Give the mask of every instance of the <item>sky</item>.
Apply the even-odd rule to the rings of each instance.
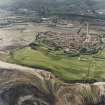
[[[0,0],[0,5],[7,4],[12,1],[16,1],[14,0]],[[105,0],[92,0],[94,1],[98,1],[103,3],[104,1],[105,3]],[[57,0],[60,1],[65,1],[63,0]]]
[[[12,1],[15,1],[13,0],[0,0],[0,5],[7,4]]]

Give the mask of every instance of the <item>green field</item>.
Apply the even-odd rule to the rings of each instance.
[[[26,48],[14,51],[9,57],[7,60],[8,60],[8,62],[16,63],[17,64],[26,65],[26,66],[42,68],[52,72],[53,73],[58,77],[63,80],[67,81],[72,80],[85,80],[90,79],[101,80],[105,80],[105,61],[104,57],[105,55],[105,51],[102,52],[95,55],[81,55],[80,57],[69,57],[61,55],[57,56],[59,55],[49,54],[45,52],[47,51],[39,50],[34,50],[28,47],[29,48]],[[94,56],[94,58],[92,57]]]

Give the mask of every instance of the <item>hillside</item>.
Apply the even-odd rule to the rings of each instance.
[[[42,70],[29,68],[13,64],[7,63],[0,61],[0,105],[75,105],[105,105],[104,96],[105,98],[105,83],[103,82],[99,82],[91,84],[84,84],[80,83],[76,84],[66,84],[54,77],[55,76],[50,73]]]
[[[0,105],[105,105],[105,0],[2,0],[0,3]]]
[[[50,0],[24,0],[26,1],[22,0],[16,0],[10,4],[9,7],[10,10],[18,11],[19,8],[20,10],[20,8],[32,10],[40,12],[44,14],[45,11],[46,15],[54,13],[67,13],[86,15],[86,14],[91,15],[96,15],[97,13],[97,9],[101,10],[100,9],[102,6],[102,10],[104,6],[103,1],[101,2],[93,0],[68,0],[70,1],[66,0],[52,0],[54,1]]]
[[[44,8],[44,7],[48,9],[50,11],[55,10],[53,11],[58,10],[58,12],[63,10],[64,12],[75,13],[82,13],[86,14],[84,13],[89,12],[89,14],[93,14],[98,12],[101,13],[99,12],[104,12],[105,8],[105,1],[103,0],[24,0],[26,1],[22,0],[3,0],[5,1],[0,1],[1,6],[0,4],[0,6],[3,7],[3,6],[5,7],[7,6],[8,8],[13,10],[13,9],[15,10],[21,8],[26,8],[32,10],[37,10],[41,8],[41,7]]]

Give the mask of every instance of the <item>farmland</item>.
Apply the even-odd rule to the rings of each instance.
[[[78,21],[78,17],[75,19],[67,20],[63,20],[61,17],[56,24],[56,26],[51,26],[53,17],[51,17],[51,20],[38,23],[30,21],[25,18],[18,16],[13,15],[12,17],[10,14],[9,19],[10,22],[11,20],[11,24],[5,24],[0,26],[2,26],[0,30],[0,60],[12,63],[23,65],[35,68],[40,68],[51,72],[55,74],[56,77],[68,82],[73,80],[96,80],[100,81],[105,79],[105,70],[104,59],[105,51],[103,50],[102,54],[98,53],[90,55],[83,55],[72,57],[71,57],[67,55],[63,55],[62,52],[57,52],[51,51],[49,54],[49,50],[44,46],[41,46],[41,47],[35,50],[30,47],[28,47],[30,43],[32,43],[35,39],[36,34],[39,32],[43,32],[50,31],[59,33],[60,32],[65,33],[65,32],[69,33],[73,32],[77,33],[79,29],[80,33],[79,34],[85,33],[86,35],[86,24],[87,20],[82,21]],[[99,35],[103,35],[103,39],[104,37],[105,32],[104,25],[105,27],[105,22],[100,20],[94,20],[94,21],[90,19],[88,20],[89,26],[89,32],[93,34]],[[4,23],[4,17],[1,17],[1,19]]]
[[[25,65],[30,67],[34,67],[41,68],[45,69],[53,73],[58,77],[63,80],[67,81],[74,80],[84,80],[88,79],[99,80],[105,80],[105,66],[104,62],[105,58],[105,50],[102,51],[100,57],[98,53],[94,55],[82,55],[79,57],[72,57],[56,55],[56,57],[53,53],[51,54],[46,53],[45,50],[40,49],[38,50],[34,50],[28,47],[23,49],[15,51],[12,56],[9,56],[7,60],[8,60],[8,62],[16,63],[18,64]]]

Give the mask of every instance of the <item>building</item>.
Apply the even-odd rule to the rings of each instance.
[[[91,49],[96,47],[94,46],[100,45],[100,41],[98,36],[96,35],[82,35],[75,33],[68,33],[54,32],[48,31],[46,32],[42,32],[38,33],[37,37],[36,35],[36,40],[39,42],[46,44],[50,47],[54,47],[57,48],[55,47],[59,48],[58,47],[63,49],[63,50],[67,49],[65,50],[68,51],[75,49],[73,50],[81,50],[83,48],[87,48],[87,49],[91,48]]]

